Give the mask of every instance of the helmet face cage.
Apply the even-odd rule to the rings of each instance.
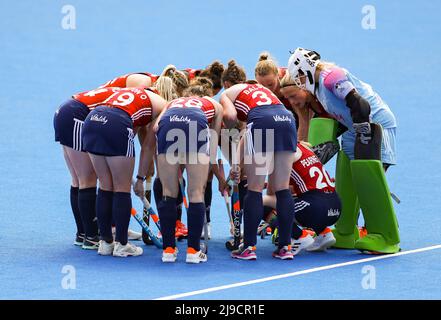
[[[320,55],[314,51],[301,48],[297,48],[292,54],[289,60],[288,64],[288,68],[291,75],[292,79],[297,86],[302,89],[310,91],[313,94],[315,90],[315,83],[314,76],[317,66],[320,61]]]

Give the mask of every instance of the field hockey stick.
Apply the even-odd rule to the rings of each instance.
[[[238,185],[235,180],[233,182],[233,192],[231,197],[233,204],[233,224],[234,228],[233,241],[227,241],[225,245],[228,250],[235,250],[239,247],[241,240],[241,223],[240,219],[241,215],[241,210]],[[239,165],[236,160],[236,154],[237,153],[233,152],[232,157],[232,165],[237,166]],[[229,176],[229,180],[232,181],[230,177]],[[237,145],[238,140],[235,144]]]
[[[146,180],[146,186],[145,197],[150,203],[151,199],[151,197],[152,181],[151,183],[152,178],[150,175]],[[143,218],[147,225],[148,227],[150,224],[150,214],[145,206],[143,206]],[[142,228],[142,236],[143,242],[147,245],[152,245],[153,241],[149,238],[148,234]]]
[[[180,189],[183,199],[184,206],[186,209],[187,217],[188,215],[188,204],[184,185],[183,181],[183,177],[182,170],[179,169],[178,174],[179,185]],[[208,252],[208,230],[206,214],[204,211],[204,245],[200,248],[203,253],[207,254]]]
[[[131,214],[135,219],[141,226],[142,228],[147,234],[155,246],[161,249],[163,247],[161,239],[160,239],[152,232],[150,228],[145,222],[143,218],[137,213],[136,209],[132,208],[131,210]]]
[[[159,230],[160,230],[160,223],[158,215],[156,213],[151,206],[150,202],[146,199],[144,195],[143,196],[138,198],[142,201],[144,208],[146,208],[147,212],[154,222]],[[133,186],[135,185],[136,181],[134,178],[132,181]]]
[[[232,235],[234,226],[231,214],[230,201],[228,192],[224,190],[223,195],[223,196],[225,203],[230,224],[230,231]],[[225,173],[224,171],[222,159],[218,159],[218,163],[219,173],[224,180],[225,178]],[[228,180],[227,183],[228,185]]]
[[[180,168],[178,171],[179,186],[182,194],[184,207],[188,210],[188,203],[185,191],[184,182],[183,178],[182,171]]]

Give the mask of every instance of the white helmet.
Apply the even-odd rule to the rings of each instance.
[[[314,95],[315,89],[315,79],[314,77],[317,66],[320,61],[320,56],[317,52],[310,50],[302,48],[297,48],[292,54],[288,62],[288,71],[292,80],[296,83],[297,86],[310,92]],[[304,83],[302,83],[301,78],[302,76],[305,77]]]

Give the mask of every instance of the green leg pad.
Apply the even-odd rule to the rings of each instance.
[[[310,122],[308,134],[308,142],[314,146],[325,142],[337,140],[336,139],[338,124],[336,120],[324,118],[313,118]]]
[[[399,251],[399,244],[400,240],[399,236],[398,225],[390,193],[382,165],[381,161],[375,160],[354,160],[350,163],[354,187],[355,191],[356,190],[368,232],[368,236],[356,241],[355,248],[364,251],[374,251],[380,253],[395,253]]]
[[[354,249],[355,242],[359,239],[359,234],[357,226],[358,214],[360,209],[356,192],[353,185],[350,163],[349,159],[343,151],[339,151],[337,158],[336,173],[336,190],[342,202],[342,210],[341,215],[335,226],[333,233],[336,239],[334,247],[342,249]]]

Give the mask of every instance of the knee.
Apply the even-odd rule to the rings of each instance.
[[[189,201],[195,203],[204,202],[204,189],[202,188],[189,188],[188,193]]]
[[[79,186],[81,189],[84,188],[96,187],[97,183],[97,177],[95,173],[93,172],[92,172],[88,175],[79,176],[78,179]]]

